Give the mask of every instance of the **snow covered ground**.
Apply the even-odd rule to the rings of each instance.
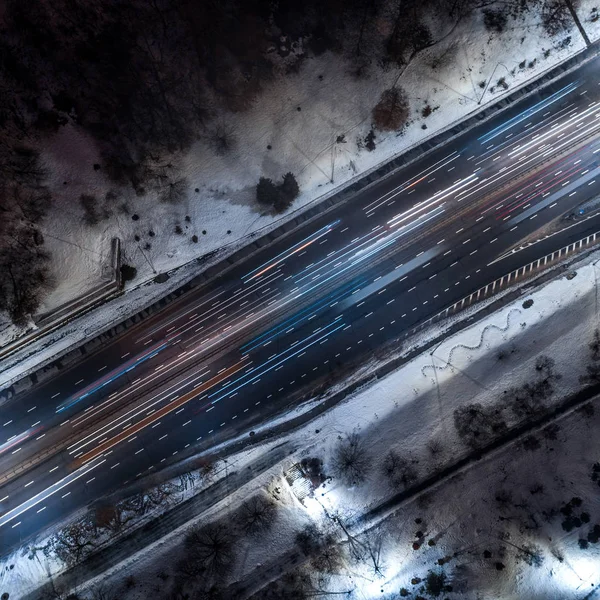
[[[557,278],[444,341],[430,351],[415,358],[394,373],[360,391],[300,429],[228,458],[238,469],[286,439],[300,450],[197,518],[200,523],[232,513],[241,502],[261,490],[279,488],[276,528],[260,542],[239,538],[237,545],[239,557],[234,578],[240,579],[293,546],[294,534],[311,520],[320,524],[325,520],[321,505],[348,518],[380,503],[394,492],[380,471],[385,454],[392,449],[409,462],[417,479],[469,452],[454,428],[454,410],[475,402],[488,406],[504,406],[505,391],[536,380],[535,362],[541,354],[554,360],[560,379],[554,382],[555,393],[545,402],[549,406],[580,388],[580,377],[585,374],[594,329],[600,325],[596,293],[599,255],[595,252],[573,268],[577,276]],[[385,532],[385,568],[381,577],[368,574],[368,566],[352,566],[352,578],[347,573],[329,583],[342,589],[357,588],[356,598],[373,598],[405,588],[416,590],[410,579],[424,578],[440,558],[458,553],[445,569],[458,585],[469,586],[462,598],[582,598],[590,583],[600,583],[592,564],[600,559],[596,545],[581,549],[577,543],[600,517],[596,488],[589,475],[600,450],[600,440],[590,434],[600,417],[599,406],[594,416],[578,412],[559,421],[559,429],[538,435],[527,451],[519,444],[497,453],[424,497],[406,505],[381,526]],[[350,488],[334,478],[317,491],[319,503],[308,501],[308,511],[299,507],[282,481],[282,471],[303,457],[316,456],[324,459],[326,472],[332,470],[331,458],[338,441],[356,431],[365,442],[371,467],[366,482]],[[123,600],[142,600],[168,588],[171,580],[158,577],[182,555],[182,535],[186,527],[117,566],[103,581],[119,591],[130,575],[136,582],[130,590],[121,592]],[[10,557],[0,568],[0,592],[8,591],[17,598],[63,568],[38,552],[35,559],[27,559],[27,552]],[[556,517],[558,508],[575,496],[581,498],[592,522],[567,534]],[[538,570],[528,572],[530,555],[516,547],[538,546],[544,559]],[[418,529],[435,542],[411,549]],[[495,564],[500,561],[511,576],[501,576]],[[510,496],[509,500],[495,500],[499,489]],[[534,301],[528,309],[522,306],[526,298]],[[487,560],[482,553],[487,550],[493,556]],[[426,524],[412,525],[418,517]]]
[[[205,268],[189,261],[221,247],[220,259],[247,243],[246,236],[273,228],[286,219],[396,155],[501,97],[582,49],[583,42],[575,27],[551,40],[543,33],[539,15],[531,11],[500,34],[485,32],[482,14],[476,13],[440,45],[418,56],[399,80],[410,98],[411,120],[403,134],[377,133],[375,151],[367,152],[362,141],[371,127],[371,110],[381,92],[395,82],[396,72],[373,68],[370,78],[358,80],[349,75],[341,58],[330,54],[306,60],[298,73],[275,80],[248,113],[220,115],[234,133],[236,143],[230,155],[217,156],[206,139],[198,141],[184,157],[174,158],[174,169],[186,183],[186,199],[176,206],[160,203],[151,188],[140,198],[131,189],[117,188],[93,165],[102,163],[90,138],[69,124],[43,147],[43,157],[51,173],[50,187],[56,202],[42,229],[52,261],[56,287],[45,300],[40,312],[47,312],[84,292],[98,281],[114,235],[122,238],[124,262],[137,267],[138,277],[127,287],[131,290],[152,279],[154,274],[187,265],[170,283],[137,293],[130,293],[80,323],[53,335],[64,341],[36,356],[37,364],[122,317],[135,313],[149,302]],[[297,174],[302,193],[290,211],[279,218],[262,212],[254,201],[256,180],[262,175],[278,179],[288,170]],[[107,206],[113,215],[94,226],[85,225],[79,195],[88,193],[100,200],[111,194]],[[598,22],[588,20],[594,3],[587,0],[581,11],[592,39],[599,36]],[[21,333],[6,323],[0,323],[0,339],[4,344]],[[13,374],[2,378],[1,387],[14,379]],[[433,110],[428,117],[423,116],[426,105]],[[26,370],[34,365],[31,361],[20,366]],[[20,355],[5,365],[7,369]]]

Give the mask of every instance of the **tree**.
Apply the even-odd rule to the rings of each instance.
[[[385,456],[381,466],[381,471],[393,487],[406,487],[413,483],[417,478],[417,472],[407,459],[398,454],[398,452],[392,449]]]
[[[396,86],[382,92],[380,99],[373,109],[372,114],[374,126],[381,131],[399,131],[405,126],[409,115],[409,107],[407,98],[403,89]]]
[[[233,566],[235,556],[234,537],[229,527],[223,522],[215,522],[202,526],[197,526],[191,529],[185,539],[185,545],[190,557],[198,561],[207,577],[220,579],[228,574]]]
[[[487,31],[499,33],[502,33],[506,26],[508,18],[505,12],[500,10],[492,9],[483,9],[484,25]]]
[[[484,407],[479,403],[473,403],[460,407],[454,411],[454,424],[459,436],[465,443],[473,448],[478,448],[484,445],[507,430],[507,426],[502,416],[501,410],[493,407]]]
[[[436,572],[430,570],[425,580],[425,589],[427,593],[433,597],[439,597],[443,592],[452,592],[452,587],[447,582],[447,575],[442,571]]]
[[[209,145],[217,156],[224,156],[230,153],[235,147],[237,141],[234,128],[230,124],[221,121],[214,125],[210,130],[207,137]]]
[[[570,29],[571,25],[571,16],[565,0],[545,0],[542,5],[541,16],[544,29],[549,36],[553,37]]]
[[[256,188],[256,197],[259,204],[270,206],[274,206],[278,200],[279,194],[277,187],[271,179],[263,177],[260,178]]]
[[[327,535],[314,524],[309,524],[296,534],[295,542],[304,555],[308,557],[317,555],[327,544]]]
[[[94,586],[91,590],[91,595],[88,600],[119,600],[120,596],[119,594],[106,584],[102,583]]]
[[[290,205],[298,196],[299,194],[299,186],[295,177],[292,172],[287,172],[283,177],[283,182],[280,187],[280,191],[282,195]]]
[[[94,546],[93,541],[95,537],[95,527],[91,521],[86,518],[73,523],[62,529],[51,537],[45,549],[46,554],[53,550],[57,557],[68,565],[71,566],[79,563]]]
[[[333,458],[333,468],[337,475],[349,485],[356,485],[362,483],[365,479],[370,463],[365,444],[358,433],[354,432],[338,443],[334,451]]]
[[[254,534],[268,530],[273,526],[276,513],[276,505],[272,500],[261,493],[254,496],[242,504],[238,512],[238,520],[243,530],[248,534]]]
[[[186,178],[183,178],[175,181],[169,181],[164,187],[161,194],[161,202],[172,204],[177,204],[181,202],[185,199],[188,186],[188,182]]]
[[[20,326],[25,325],[29,317],[34,315],[40,306],[43,294],[51,288],[53,281],[49,267],[50,255],[36,244],[36,228],[19,227],[8,236],[7,244],[0,255],[0,310],[7,311],[13,323]]]
[[[331,543],[327,543],[316,555],[312,557],[310,563],[315,571],[328,574],[335,574],[340,572],[344,564],[344,554],[341,545],[331,541]]]
[[[112,504],[108,503],[101,503],[94,508],[94,522],[96,527],[102,529],[106,529],[113,533],[117,533],[133,518],[132,516],[126,517],[124,513],[124,509],[127,505],[123,503]]]

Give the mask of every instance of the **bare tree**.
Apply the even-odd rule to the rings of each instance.
[[[362,483],[366,477],[370,463],[366,447],[362,439],[358,433],[354,432],[339,442],[334,450],[332,460],[333,468],[337,475],[348,484],[355,485]]]
[[[261,493],[252,497],[241,505],[237,515],[242,529],[249,534],[254,534],[268,530],[273,526],[276,513],[276,506],[273,500]]]
[[[207,136],[208,144],[217,156],[225,156],[234,150],[237,142],[237,138],[234,127],[230,124],[224,121],[219,121],[209,129]]]
[[[184,178],[174,181],[170,181],[164,186],[160,197],[162,202],[172,204],[176,204],[181,202],[185,199],[188,186],[188,182],[186,178]]]
[[[392,449],[385,456],[381,466],[381,471],[393,487],[406,487],[413,483],[417,478],[417,474],[416,470],[412,465],[410,461],[403,457],[396,451]]]
[[[89,519],[85,518],[73,523],[62,529],[51,537],[45,549],[46,553],[53,551],[59,559],[70,565],[78,564],[94,546],[95,528]]]
[[[507,425],[503,417],[501,409],[492,407],[485,407],[479,403],[473,403],[460,407],[454,411],[454,423],[460,438],[468,445],[474,448],[478,448],[487,443],[507,430]]]
[[[201,565],[206,576],[210,578],[221,578],[228,574],[233,566],[235,557],[234,536],[229,527],[223,522],[216,522],[192,528],[185,538],[185,545],[190,557],[194,557]]]
[[[130,521],[132,520],[133,516],[126,516],[125,511],[128,507],[128,503],[124,502],[122,503],[113,504],[107,503],[102,503],[95,507],[94,512],[94,520],[96,528],[106,529],[115,534],[121,531],[124,526]]]
[[[407,97],[403,89],[396,86],[382,92],[380,99],[373,109],[372,114],[374,126],[378,129],[384,131],[399,131],[406,125],[409,115],[409,106]]]

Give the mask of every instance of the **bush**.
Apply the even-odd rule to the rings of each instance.
[[[483,9],[484,25],[487,31],[492,32],[500,33],[504,30],[507,23],[507,17],[504,11],[491,9]]]
[[[291,204],[298,196],[300,191],[299,186],[295,177],[290,171],[283,176],[283,182],[280,187],[280,192],[287,203]]]
[[[137,269],[132,266],[127,264],[123,264],[120,268],[122,281],[125,282],[133,280],[137,274]]]
[[[42,250],[36,242],[42,240],[35,227],[24,227],[14,231],[0,255],[0,310],[5,310],[14,324],[20,326],[25,325],[30,317],[35,314],[41,303],[43,294],[53,285],[53,279],[49,267],[50,255]]]
[[[376,149],[375,138],[376,138],[375,133],[373,129],[371,129],[365,138],[364,143],[367,150],[371,152],[375,150]]]
[[[373,122],[376,128],[382,131],[399,131],[406,125],[409,114],[409,107],[407,98],[404,90],[398,87],[394,87],[383,91],[378,103],[374,107],[372,112]]]
[[[305,478],[309,479],[314,487],[318,487],[320,485],[326,480],[326,476],[323,471],[323,461],[315,457],[310,458],[303,458],[300,463]]]
[[[345,439],[340,441],[334,451],[333,460],[333,466],[334,470],[340,478],[350,485],[356,485],[364,481],[370,464],[365,445],[360,437],[357,433],[352,433]]]

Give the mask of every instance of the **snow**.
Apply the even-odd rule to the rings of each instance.
[[[322,522],[324,518],[321,506],[348,519],[388,498],[392,491],[378,471],[383,456],[391,447],[413,462],[419,477],[468,453],[452,425],[455,408],[475,402],[490,406],[502,401],[504,391],[531,381],[535,374],[535,361],[541,354],[553,358],[560,376],[548,407],[581,388],[580,377],[586,373],[587,345],[598,322],[596,299],[597,263],[600,257],[596,252],[574,265],[575,278],[560,277],[542,285],[480,321],[447,338],[435,348],[416,357],[390,375],[358,391],[305,426],[229,457],[230,468],[239,469],[285,440],[299,450],[194,519],[201,522],[231,514],[243,500],[262,490],[280,489],[277,533],[259,542],[240,539],[236,579],[251,573],[259,563],[267,564],[293,545],[293,533],[312,520]],[[538,483],[550,491],[531,509],[540,512],[580,495],[595,520],[599,503],[588,474],[600,448],[600,440],[590,435],[600,415],[590,418],[577,411],[560,419],[558,440],[544,442],[538,453],[523,451],[513,444],[458,474],[431,492],[404,505],[400,511],[369,523],[388,532],[384,551],[386,568],[383,578],[370,577],[366,565],[354,567],[352,583],[360,587],[363,599],[381,597],[381,590],[398,592],[414,575],[423,578],[439,558],[465,547],[471,588],[465,598],[477,598],[476,593],[488,593],[497,598],[575,598],[595,574],[591,566],[600,558],[594,545],[583,551],[577,546],[577,530],[567,535],[556,520],[544,524],[543,535],[525,528],[520,521],[528,515],[513,516],[501,531],[510,533],[512,543],[534,542],[542,548],[546,560],[535,578],[517,558],[511,547],[499,539],[489,516],[494,501],[490,494],[503,487],[518,497],[530,498],[529,488]],[[326,471],[331,468],[330,458],[337,441],[355,430],[366,441],[371,467],[366,484],[350,488],[335,479],[324,484],[304,510],[290,495],[282,478],[283,471],[305,456],[323,457]],[[157,574],[176,561],[187,525],[103,574],[103,580],[118,589],[128,575],[134,575],[137,583],[133,591],[124,594],[124,600],[137,600],[156,593]],[[13,571],[0,567],[0,590],[30,589],[61,569],[53,558],[49,562],[29,560],[15,553],[4,565],[15,564]],[[426,512],[428,538],[435,537],[435,546],[425,546],[417,552],[411,549],[417,527],[405,527]],[[488,546],[503,556],[502,560],[515,577],[491,577],[495,570],[481,558],[481,549]],[[340,576],[339,587],[348,590],[348,580]],[[438,443],[439,450],[432,458],[431,441]],[[523,308],[524,299],[534,300],[530,309]],[[552,454],[541,460],[540,455],[552,448]],[[567,556],[562,562],[551,553]]]
[[[186,199],[178,205],[163,204],[150,184],[140,198],[129,188],[114,186],[94,164],[102,164],[93,140],[72,125],[65,126],[44,147],[42,156],[51,174],[49,185],[56,202],[42,229],[51,254],[56,287],[44,301],[40,313],[49,311],[79,295],[97,283],[110,251],[110,238],[121,237],[124,262],[135,266],[139,272],[123,297],[55,333],[52,337],[5,361],[0,386],[9,385],[19,373],[26,373],[73,345],[137,311],[207,267],[192,262],[198,257],[220,248],[219,260],[248,243],[250,235],[267,232],[388,160],[482,108],[581,50],[584,44],[575,28],[550,41],[542,32],[539,15],[533,10],[500,34],[485,32],[481,12],[464,21],[440,46],[418,56],[398,81],[407,92],[411,107],[411,122],[403,133],[377,133],[375,150],[369,153],[360,143],[371,128],[371,109],[382,91],[394,83],[397,72],[373,67],[370,78],[353,78],[339,56],[328,54],[306,60],[300,72],[276,79],[251,109],[243,114],[224,114],[216,116],[232,129],[237,140],[231,154],[218,157],[205,138],[194,144],[185,155],[171,157],[173,177],[186,180]],[[254,201],[255,184],[262,174],[278,180],[287,170],[296,173],[302,193],[288,213],[278,217],[261,212]],[[80,194],[91,194],[101,201],[111,191],[117,196],[109,203],[112,217],[91,227],[83,223]],[[167,285],[142,288],[156,273],[181,269]],[[0,339],[5,343],[17,336],[18,330],[0,322]],[[559,50],[559,41],[571,36],[571,44]],[[427,118],[420,114],[427,104],[434,110]],[[496,83],[503,76],[508,87],[507,91]],[[176,224],[182,227],[183,234],[175,233]],[[335,143],[341,135],[345,142]],[[18,370],[9,368],[19,362]]]

